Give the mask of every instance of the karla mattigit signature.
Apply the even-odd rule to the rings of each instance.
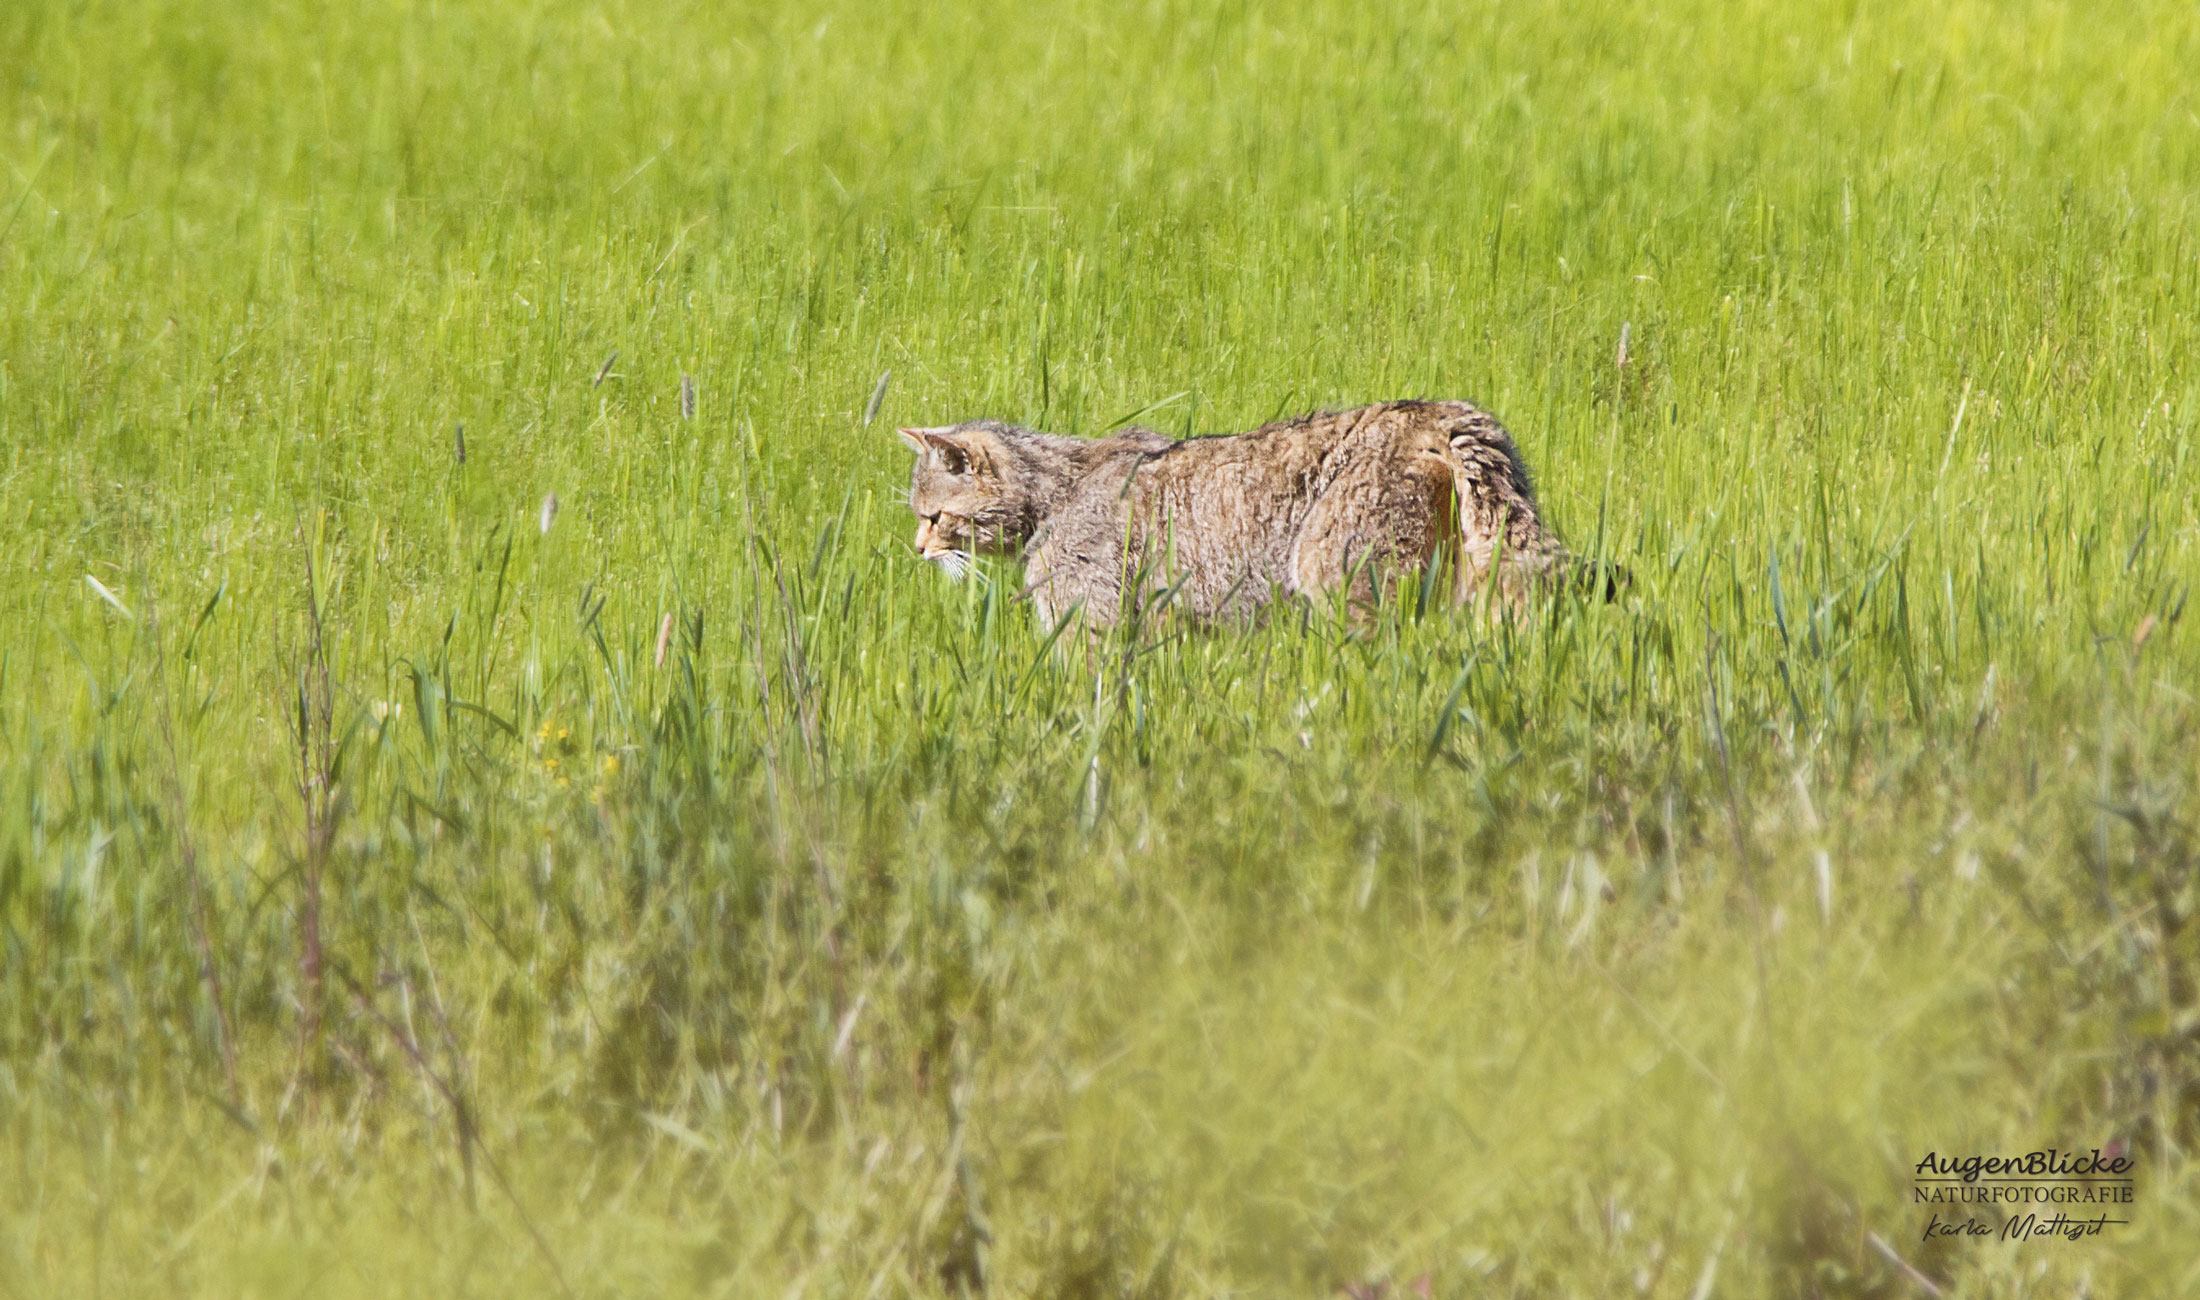
[[[2120,1142],[2078,1153],[2051,1148],[2010,1156],[1944,1156],[1932,1151],[1917,1163],[1912,1179],[1913,1204],[1948,1207],[1951,1217],[1957,1206],[2014,1207],[2004,1216],[1941,1218],[1939,1208],[1932,1211],[1920,1238],[1993,1237],[2007,1242],[2059,1238],[2075,1242],[2102,1234],[2107,1227],[2127,1225],[2130,1219],[2112,1217],[2117,1207],[2134,1204],[2133,1159]],[[2097,1215],[2083,1212],[2098,1207]]]

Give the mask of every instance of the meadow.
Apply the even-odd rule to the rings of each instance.
[[[2200,644],[2186,606],[2199,570],[2200,14],[2179,3],[1225,3],[707,4],[674,0],[13,0],[0,8],[0,1296],[1333,1296],[2150,1296],[2200,1293]],[[1397,596],[1365,627],[1304,605],[1248,629],[1136,626],[1075,650],[1036,625],[1008,562],[957,585],[915,558],[896,427],[992,415],[1063,433],[1237,431],[1283,413],[1413,395],[1473,398],[1514,430],[1561,533],[1635,575],[1618,604],[1555,595],[1517,620]],[[1922,1156],[2124,1150],[2136,1196],[2097,1237],[1930,1239],[1910,1181]]]

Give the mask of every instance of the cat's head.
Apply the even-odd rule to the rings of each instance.
[[[1015,478],[1003,435],[1006,429],[989,421],[950,426],[899,429],[900,437],[915,454],[909,502],[919,519],[915,542],[922,556],[958,579],[970,570],[972,555],[1012,551],[1029,537],[1033,520],[1029,494]]]

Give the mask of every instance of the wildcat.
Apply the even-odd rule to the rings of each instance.
[[[1577,569],[1570,554],[1543,523],[1528,471],[1512,439],[1491,415],[1464,401],[1399,401],[1273,422],[1246,433],[1175,440],[1138,428],[1094,440],[1048,435],[993,421],[898,431],[915,455],[910,503],[919,519],[915,543],[923,556],[960,579],[977,553],[1022,553],[1028,593],[1045,624],[1080,609],[1091,626],[1113,626],[1131,598],[1149,599],[1166,592],[1170,607],[1203,620],[1250,615],[1283,593],[1318,598],[1342,588],[1353,608],[1369,607],[1383,579],[1448,558],[1456,567],[1455,599],[1468,599],[1485,589],[1518,610],[1533,591]]]

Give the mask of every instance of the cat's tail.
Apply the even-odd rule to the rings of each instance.
[[[1621,564],[1574,558],[1571,577],[1576,586],[1584,595],[1610,603],[1615,603],[1625,598],[1632,590],[1634,576],[1628,567]]]
[[[1503,549],[1475,545],[1471,535],[1461,534],[1461,599],[1473,599],[1485,584],[1494,583],[1494,592],[1503,602],[1522,608],[1529,599],[1560,590],[1572,590],[1585,599],[1616,603],[1631,595],[1633,572],[1625,565],[1582,557],[1547,533],[1537,545],[1509,553]]]
[[[1452,452],[1458,506],[1459,542],[1464,596],[1492,579],[1500,596],[1517,605],[1534,592],[1569,585],[1585,594],[1616,602],[1632,584],[1632,575],[1624,566],[1578,558],[1544,523],[1529,470],[1511,436],[1492,415],[1467,402],[1442,403],[1441,426]]]

